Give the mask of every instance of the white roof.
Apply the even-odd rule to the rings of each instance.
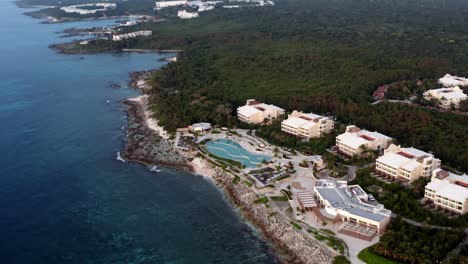
[[[313,119],[319,119],[324,117],[316,114],[310,113],[304,113],[300,115],[303,116]]]
[[[284,123],[282,124],[286,124],[285,125],[297,128],[302,126],[310,122],[312,122],[298,117],[290,117],[282,122]]]
[[[461,89],[447,88],[440,88],[436,89],[433,89],[428,91],[428,92],[437,93],[440,97],[444,97],[448,99],[461,99],[459,100],[465,99],[468,97]]]
[[[456,184],[451,182],[456,180],[464,182],[468,182],[468,175],[463,175],[461,176],[450,173],[450,176],[445,179],[441,180],[433,180],[427,184],[426,188],[433,190],[439,195],[463,203],[468,197],[468,188]]]
[[[377,159],[377,161],[378,161],[385,164],[397,169],[404,166],[407,163],[412,160],[406,157],[396,153],[387,153]]]
[[[365,144],[369,141],[368,140],[357,135],[357,133],[352,133],[346,132],[336,137],[342,142],[342,143],[346,145],[355,149],[356,149]]]
[[[244,116],[249,117],[250,117],[261,112],[261,111],[254,107],[249,105],[245,105],[238,108],[238,112]]]
[[[206,123],[203,122],[199,123],[194,123],[192,126],[195,128],[200,128],[207,129],[211,128],[211,124],[210,123]]]
[[[417,158],[423,156],[428,156],[433,157],[433,155],[429,153],[416,149],[412,147],[408,148],[402,148],[402,151],[413,155]]]
[[[455,76],[451,76],[450,74],[446,74],[445,76],[439,79],[439,83],[440,83],[446,86],[455,86],[462,85],[468,81],[468,79],[466,78]]]

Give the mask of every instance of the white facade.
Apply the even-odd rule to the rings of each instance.
[[[189,130],[195,132],[204,132],[212,129],[212,127],[211,123],[195,123],[191,126],[189,126]]]
[[[127,39],[134,38],[141,36],[150,36],[152,35],[152,31],[150,30],[145,30],[141,31],[138,31],[124,34],[114,35],[113,36],[113,41],[119,41]]]
[[[441,166],[441,161],[433,156],[432,154],[413,148],[402,148],[393,144],[389,148],[384,151],[384,155],[380,157],[376,160],[376,172],[385,175],[398,179],[411,182],[421,177],[430,177],[433,171]]]
[[[468,175],[457,175],[441,169],[437,169],[433,171],[431,182],[426,185],[425,190],[425,198],[431,200],[435,205],[455,212],[459,214],[464,214],[468,212]]]
[[[254,99],[249,99],[244,106],[237,108],[238,119],[243,122],[251,124],[259,124],[264,123],[265,120],[270,121],[276,119],[284,114],[285,110],[276,106],[263,103],[259,102]]]
[[[200,15],[196,12],[188,12],[184,10],[179,10],[177,16],[182,19],[189,19],[198,17]]]
[[[445,108],[449,108],[453,107],[458,108],[461,101],[468,99],[468,95],[464,94],[462,89],[461,89],[457,86],[449,88],[442,88],[429,90],[424,93],[424,97],[427,101],[433,98],[438,100],[437,101],[439,102],[439,106]]]
[[[159,10],[163,8],[178,6],[184,5],[188,2],[186,1],[161,1],[159,2],[155,2],[156,9]]]
[[[117,4],[113,3],[90,3],[92,4],[87,4],[75,5],[63,7],[59,8],[63,11],[67,13],[77,13],[81,15],[92,14],[99,12],[103,12],[106,11],[111,8],[115,8]],[[84,9],[81,7],[97,7],[94,9]]]
[[[334,122],[332,119],[311,113],[305,113],[299,112],[295,110],[288,117],[288,119],[284,120],[281,124],[281,128],[284,132],[303,138],[317,138],[327,133],[330,133],[334,128]]]
[[[449,75],[451,74],[446,74],[446,75],[437,81],[445,87],[464,86],[468,86],[468,78],[461,77],[455,76]]]
[[[336,137],[336,145],[341,153],[351,157],[356,156],[360,156],[364,148],[375,151],[379,151],[387,148],[392,140],[392,138],[377,132],[371,132],[366,130],[362,130],[354,125],[346,127],[346,132]]]
[[[377,233],[382,233],[385,229],[390,221],[391,217],[391,211],[386,209],[381,204],[373,205],[367,203],[368,199],[368,195],[360,186],[356,185],[347,186],[346,181],[320,180],[314,188],[314,195],[320,205],[325,208],[325,210],[328,214],[336,216],[347,222],[351,222],[366,226],[375,229]]]

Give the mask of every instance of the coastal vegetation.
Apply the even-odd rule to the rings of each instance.
[[[419,180],[414,182],[411,188],[402,187],[400,183],[396,182],[389,184],[382,181],[369,174],[374,170],[373,166],[368,168],[361,169],[356,172],[356,179],[349,184],[358,184],[367,192],[373,194],[375,198],[387,208],[393,212],[409,219],[431,225],[436,225],[454,227],[467,227],[468,219],[468,215],[459,216],[454,218],[449,218],[444,214],[432,211],[424,208],[420,201],[424,196],[424,179]]]
[[[464,230],[443,230],[424,227],[416,227],[398,219],[391,222],[389,229],[383,235],[378,243],[372,247],[372,251],[382,256],[406,263],[440,263],[448,253],[453,249],[464,239],[465,235]],[[370,255],[364,252],[364,257]],[[386,262],[377,262],[381,264]]]
[[[85,51],[102,50],[112,51],[127,48],[158,49],[183,49],[176,63],[171,63],[151,77],[151,109],[160,118],[160,123],[171,131],[200,120],[224,126],[234,127],[239,126],[234,110],[248,98],[255,98],[273,103],[289,110],[297,109],[323,114],[332,114],[345,125],[350,123],[394,137],[401,144],[431,151],[448,165],[461,170],[468,171],[468,116],[441,112],[412,105],[389,103],[371,105],[371,94],[378,86],[399,81],[420,79],[435,80],[448,72],[459,75],[468,75],[463,58],[468,56],[468,42],[467,21],[462,19],[468,3],[460,0],[442,1],[359,1],[355,0],[315,1],[294,0],[290,1],[278,1],[276,6],[259,9],[217,10],[204,14],[198,19],[187,21],[180,20],[160,23],[146,23],[127,30],[151,29],[153,33],[152,37],[118,42],[99,40],[82,47]],[[324,147],[310,147],[313,151]]]

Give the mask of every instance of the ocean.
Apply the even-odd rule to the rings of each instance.
[[[1,43],[0,56],[0,148],[3,152],[0,159],[0,263],[23,263],[278,263],[270,245],[262,239],[261,235],[244,221],[215,185],[202,177],[170,169],[155,173],[140,165],[121,162],[116,159],[117,152],[122,150],[125,138],[126,108],[120,102],[122,98],[137,96],[138,92],[127,87],[130,72],[161,67],[165,64],[159,60],[163,55],[130,53],[90,55],[61,55],[50,49],[48,45],[71,40],[56,33],[68,28],[84,28],[112,23],[108,20],[73,22],[57,24],[40,24],[39,20],[23,15],[27,10],[18,8],[12,1],[0,0],[0,39]],[[121,88],[111,88],[111,83],[121,84]]]

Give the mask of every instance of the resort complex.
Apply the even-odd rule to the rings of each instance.
[[[319,206],[324,208],[328,214],[344,222],[342,232],[352,235],[353,230],[359,230],[359,226],[363,226],[367,232],[367,236],[362,233],[353,234],[365,239],[371,239],[376,235],[384,232],[391,219],[391,211],[385,209],[383,205],[379,204],[372,205],[368,203],[368,195],[359,185],[352,185],[348,186],[346,181],[322,180],[318,180],[314,190],[314,195]]]
[[[112,8],[116,8],[117,5],[114,3],[89,3],[91,4],[86,4],[74,5],[62,7],[59,9],[67,13],[76,13],[81,15],[85,15],[94,14],[98,12],[104,12]]]
[[[449,109],[450,108],[458,108],[461,101],[468,99],[468,96],[458,86],[454,86],[454,87],[434,89],[426,91],[424,94],[424,98],[429,101],[433,99],[437,100],[437,105],[443,108]]]
[[[141,30],[143,31],[138,31],[129,33],[121,34],[116,34],[112,36],[112,40],[115,41],[119,41],[134,38],[141,36],[146,37],[146,36],[150,36],[152,35],[152,31],[150,30]]]
[[[425,190],[425,198],[434,203],[438,207],[460,214],[464,214],[468,212],[468,175],[457,175],[441,169],[435,169],[432,174],[431,182],[426,185]]]
[[[284,120],[281,124],[281,130],[289,134],[302,138],[317,138],[331,132],[334,128],[334,121],[330,118],[318,115],[311,113],[304,113],[294,110],[288,117],[288,119]]]
[[[336,137],[336,145],[340,153],[350,157],[361,156],[363,152],[367,150],[380,152],[387,148],[392,140],[392,138],[377,132],[371,132],[366,130],[362,130],[358,127],[352,125],[347,127],[345,133],[341,134]]]
[[[246,101],[246,105],[242,106],[237,109],[237,113],[238,119],[242,122],[252,124],[258,124],[267,123],[284,115],[285,110],[281,108],[274,105],[271,105],[259,102],[254,99],[250,99]]]
[[[438,80],[439,83],[445,87],[464,86],[468,86],[468,78],[453,76],[449,74],[446,74],[446,75]]]
[[[184,10],[179,10],[177,16],[182,19],[188,19],[195,18],[199,16],[197,12],[188,12]]]
[[[421,177],[430,177],[433,171],[441,166],[441,161],[429,153],[413,148],[402,148],[393,144],[389,148],[384,151],[384,155],[380,157],[376,160],[376,172],[385,176],[398,180],[411,182]]]

